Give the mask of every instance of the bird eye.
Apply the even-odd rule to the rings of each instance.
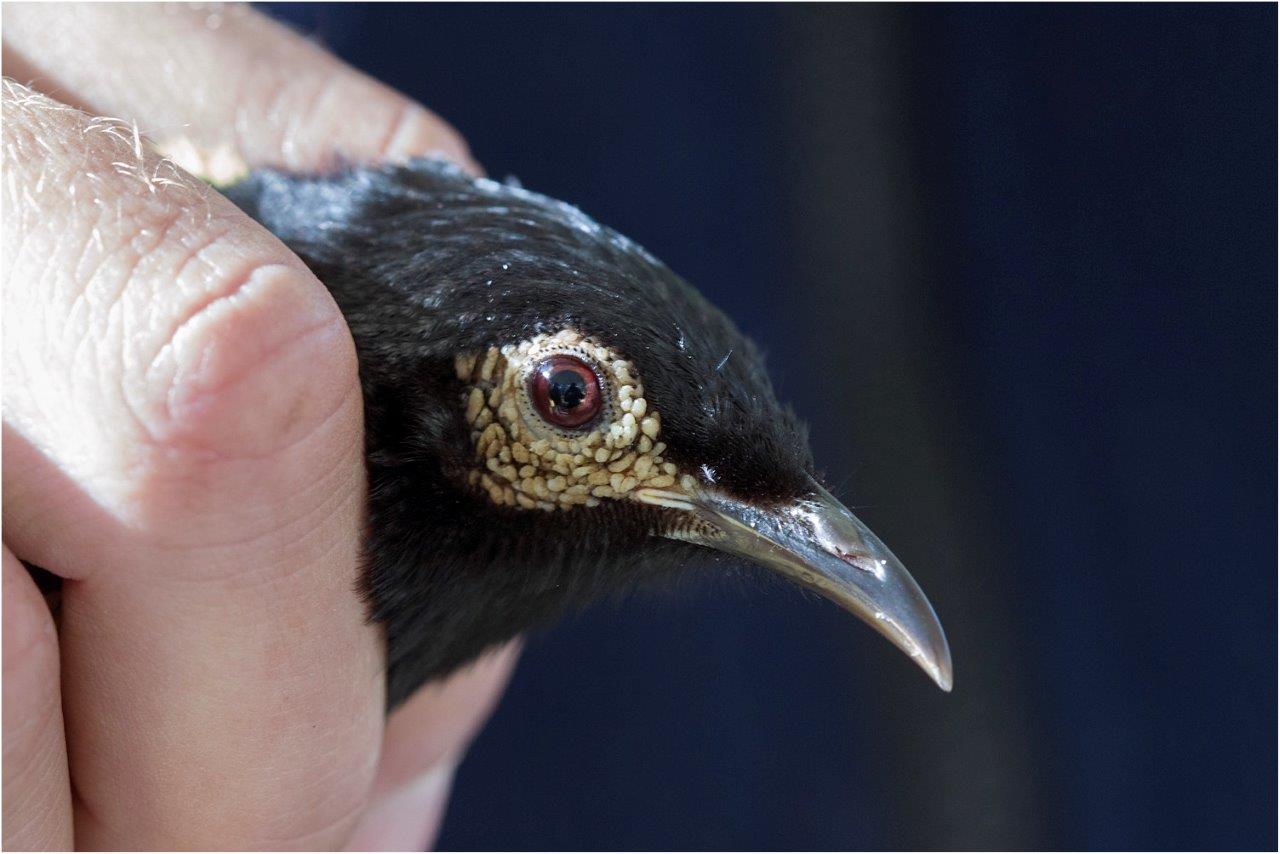
[[[539,414],[552,425],[563,428],[576,428],[588,423],[599,414],[601,407],[600,382],[594,370],[584,362],[571,356],[561,355],[548,358],[538,365],[530,380],[530,395]]]

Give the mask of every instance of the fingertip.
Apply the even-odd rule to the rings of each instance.
[[[69,850],[73,842],[70,793],[59,689],[58,639],[50,611],[31,577],[8,548],[3,548],[3,768],[3,847],[8,850]]]
[[[451,762],[444,762],[428,771],[400,790],[372,802],[347,842],[346,851],[417,851],[430,850],[438,834],[445,812],[456,768]]]
[[[391,131],[378,152],[377,159],[393,162],[400,162],[413,157],[433,157],[452,161],[475,176],[484,175],[484,170],[473,157],[466,141],[458,131],[437,116],[416,103],[405,100],[399,110]]]
[[[11,672],[17,678],[25,678],[28,673],[44,673],[57,664],[57,636],[49,608],[34,581],[18,559],[6,548],[3,553],[3,620],[3,666],[7,689]]]
[[[424,685],[391,713],[387,720],[381,762],[375,787],[375,797],[384,796],[410,784],[426,771],[453,757],[462,756],[469,743],[494,709],[514,669],[520,650],[520,641],[516,640],[494,650],[440,681]]]
[[[521,642],[517,640],[491,651],[445,679],[425,685],[391,713],[387,721],[380,762],[368,809],[348,842],[348,850],[422,850],[433,844],[445,813],[455,771],[471,740],[495,708],[518,658]]]

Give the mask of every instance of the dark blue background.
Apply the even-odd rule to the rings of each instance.
[[[531,642],[504,702],[462,767],[440,845],[447,848],[860,848],[931,847],[1274,848],[1276,844],[1276,10],[1274,6],[752,7],[304,6],[270,8],[357,65],[424,102],[457,125],[490,172],[566,199],[642,242],[715,300],[768,349],[781,390],[812,423],[815,449],[844,495],[905,560],[934,601],[954,644],[957,690],[944,697],[887,644],[831,606],[772,587],[701,578],[681,592],[599,607]]]

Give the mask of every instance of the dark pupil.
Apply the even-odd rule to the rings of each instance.
[[[562,370],[555,373],[549,378],[548,391],[551,401],[556,408],[563,411],[571,410],[578,406],[585,398],[587,393],[585,380],[577,372],[570,370]]]

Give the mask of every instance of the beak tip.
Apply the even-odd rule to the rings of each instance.
[[[918,659],[918,664],[943,692],[950,693],[953,688],[953,667],[949,647],[944,641],[940,649],[932,655],[925,655]]]
[[[944,668],[940,668],[933,676],[936,683],[943,692],[951,693],[953,688],[953,676],[949,665]]]

